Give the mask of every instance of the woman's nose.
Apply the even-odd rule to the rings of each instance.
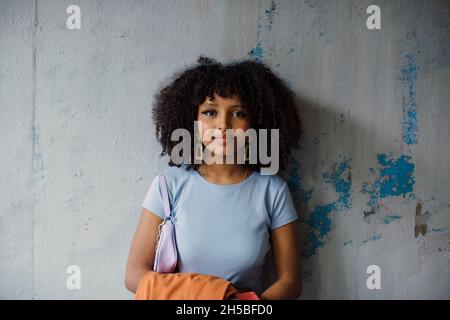
[[[222,136],[226,135],[226,129],[232,129],[230,125],[230,121],[229,121],[228,117],[222,117],[217,125],[217,130],[219,130],[222,135]]]

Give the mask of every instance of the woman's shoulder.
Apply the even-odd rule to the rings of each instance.
[[[170,166],[163,169],[158,172],[158,176],[160,174],[164,174],[164,178],[165,176],[167,182],[174,183],[178,183],[188,178],[192,171],[188,169],[185,165],[182,165],[178,167],[176,166]]]
[[[181,164],[178,168],[178,166],[170,166],[166,167],[159,172],[159,173],[163,173],[167,175],[176,175],[185,174],[191,171],[187,169],[186,165]]]
[[[277,174],[268,175],[262,174],[259,172],[255,171],[254,173],[259,184],[260,183],[269,186],[271,190],[278,190],[284,187],[287,183],[285,179],[277,173]]]

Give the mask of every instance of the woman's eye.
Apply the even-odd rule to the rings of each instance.
[[[206,110],[208,111],[204,111],[201,113],[209,117],[213,116],[217,113],[216,112],[211,110]],[[245,113],[241,111],[236,111],[238,112],[234,112],[233,115],[234,116],[239,117],[237,118],[242,118],[246,116],[246,114]]]
[[[236,117],[240,118],[245,117],[246,114],[244,112],[238,111],[234,113],[238,116]]]
[[[214,111],[205,111],[201,113],[204,114],[208,116],[212,116],[213,113],[214,115]]]

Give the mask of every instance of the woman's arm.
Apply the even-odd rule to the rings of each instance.
[[[143,208],[141,215],[140,221],[137,227],[131,246],[126,267],[125,285],[128,290],[135,293],[138,286],[139,282],[144,274],[152,270],[155,253],[155,248],[157,239],[158,227],[163,220],[155,214],[148,210]]]
[[[271,230],[271,240],[275,266],[278,280],[268,288],[261,294],[260,298],[264,300],[293,300],[298,299],[302,292],[301,259],[299,243],[298,226],[298,220],[297,220],[283,226]]]

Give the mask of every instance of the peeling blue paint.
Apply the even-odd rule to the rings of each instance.
[[[272,1],[270,7],[264,11],[265,15],[265,23],[261,23],[261,17],[258,18],[257,33],[257,45],[247,53],[251,57],[257,61],[262,62],[265,54],[272,56],[273,49],[268,45],[270,39],[270,35],[274,22],[274,16],[280,14],[276,10],[277,5],[276,5],[275,1]]]
[[[306,238],[306,246],[302,253],[303,257],[308,257],[317,253],[319,249],[325,245],[327,236],[331,229],[331,214],[339,211],[343,209],[351,207],[351,168],[349,159],[343,159],[341,162],[332,164],[332,168],[331,172],[326,172],[322,175],[325,182],[330,183],[338,194],[338,199],[331,203],[324,205],[317,206],[306,221],[308,230]]]
[[[344,242],[344,247],[347,246],[351,246],[353,242],[352,240],[347,240],[349,241]]]
[[[338,164],[333,162],[332,168],[332,172],[326,172],[322,175],[326,182],[331,183],[339,195],[339,197],[336,203],[339,209],[344,208],[351,208],[351,172],[350,168],[349,159],[346,159]],[[348,174],[344,175],[345,171]]]
[[[310,200],[312,196],[313,188],[306,190],[303,184],[303,179],[302,170],[299,162],[295,159],[292,159],[291,169],[289,173],[289,178],[287,179],[287,183],[292,194],[293,200],[295,205],[298,206],[303,203],[304,205]]]
[[[408,162],[411,160],[411,156],[403,155],[398,159],[394,161],[394,159],[390,158],[385,154],[379,154],[377,157],[378,161],[382,167],[380,173],[379,185],[380,197],[385,198],[389,196],[399,196],[413,191],[415,181],[414,178],[414,170],[415,166],[414,163]]]
[[[267,10],[265,12],[268,19],[268,24],[266,25],[266,29],[269,31],[271,31],[273,23],[273,17],[275,14],[279,14],[276,11],[276,3],[273,1],[272,0],[270,8]]]
[[[363,241],[361,245],[363,245],[369,242],[375,241],[381,239],[381,234],[376,233],[372,233],[374,234],[368,239]]]
[[[414,54],[406,54],[405,57],[406,61],[401,70],[403,76],[402,80],[405,86],[403,97],[403,105],[402,109],[403,113],[401,122],[402,126],[402,134],[403,140],[407,145],[417,144],[418,140],[417,110],[416,96],[416,92],[415,83],[417,79],[417,70],[420,68],[414,63]]]
[[[415,182],[414,175],[415,165],[411,161],[411,157],[407,155],[402,155],[397,159],[393,159],[392,155],[378,154],[377,159],[380,166],[377,177],[372,185],[370,187],[366,182],[363,184],[362,193],[368,193],[370,198],[366,205],[373,209],[379,207],[379,201],[381,198],[385,198],[393,196],[404,196],[409,193],[413,196],[412,194]]]
[[[376,188],[376,182],[375,184],[371,186],[366,182],[364,182],[362,188],[361,192],[364,194],[369,194],[369,200],[367,204],[370,208],[374,208],[378,207],[379,193]],[[366,218],[375,212],[373,210],[368,212],[364,212],[364,218]]]
[[[325,242],[325,238],[331,230],[331,220],[329,216],[331,212],[337,209],[335,203],[325,205],[316,207],[310,216],[307,222],[308,223],[309,231],[306,238],[306,248],[302,251],[302,255],[306,257],[312,256],[317,253],[318,249],[324,246]]]
[[[448,228],[433,228],[432,227],[431,232],[442,232],[446,230]]]
[[[383,224],[389,224],[397,220],[400,220],[401,218],[401,216],[395,215],[389,215],[385,216],[383,220]]]
[[[262,61],[263,59],[263,50],[260,43],[258,43],[256,47],[251,50],[248,54],[253,58],[258,61]]]

